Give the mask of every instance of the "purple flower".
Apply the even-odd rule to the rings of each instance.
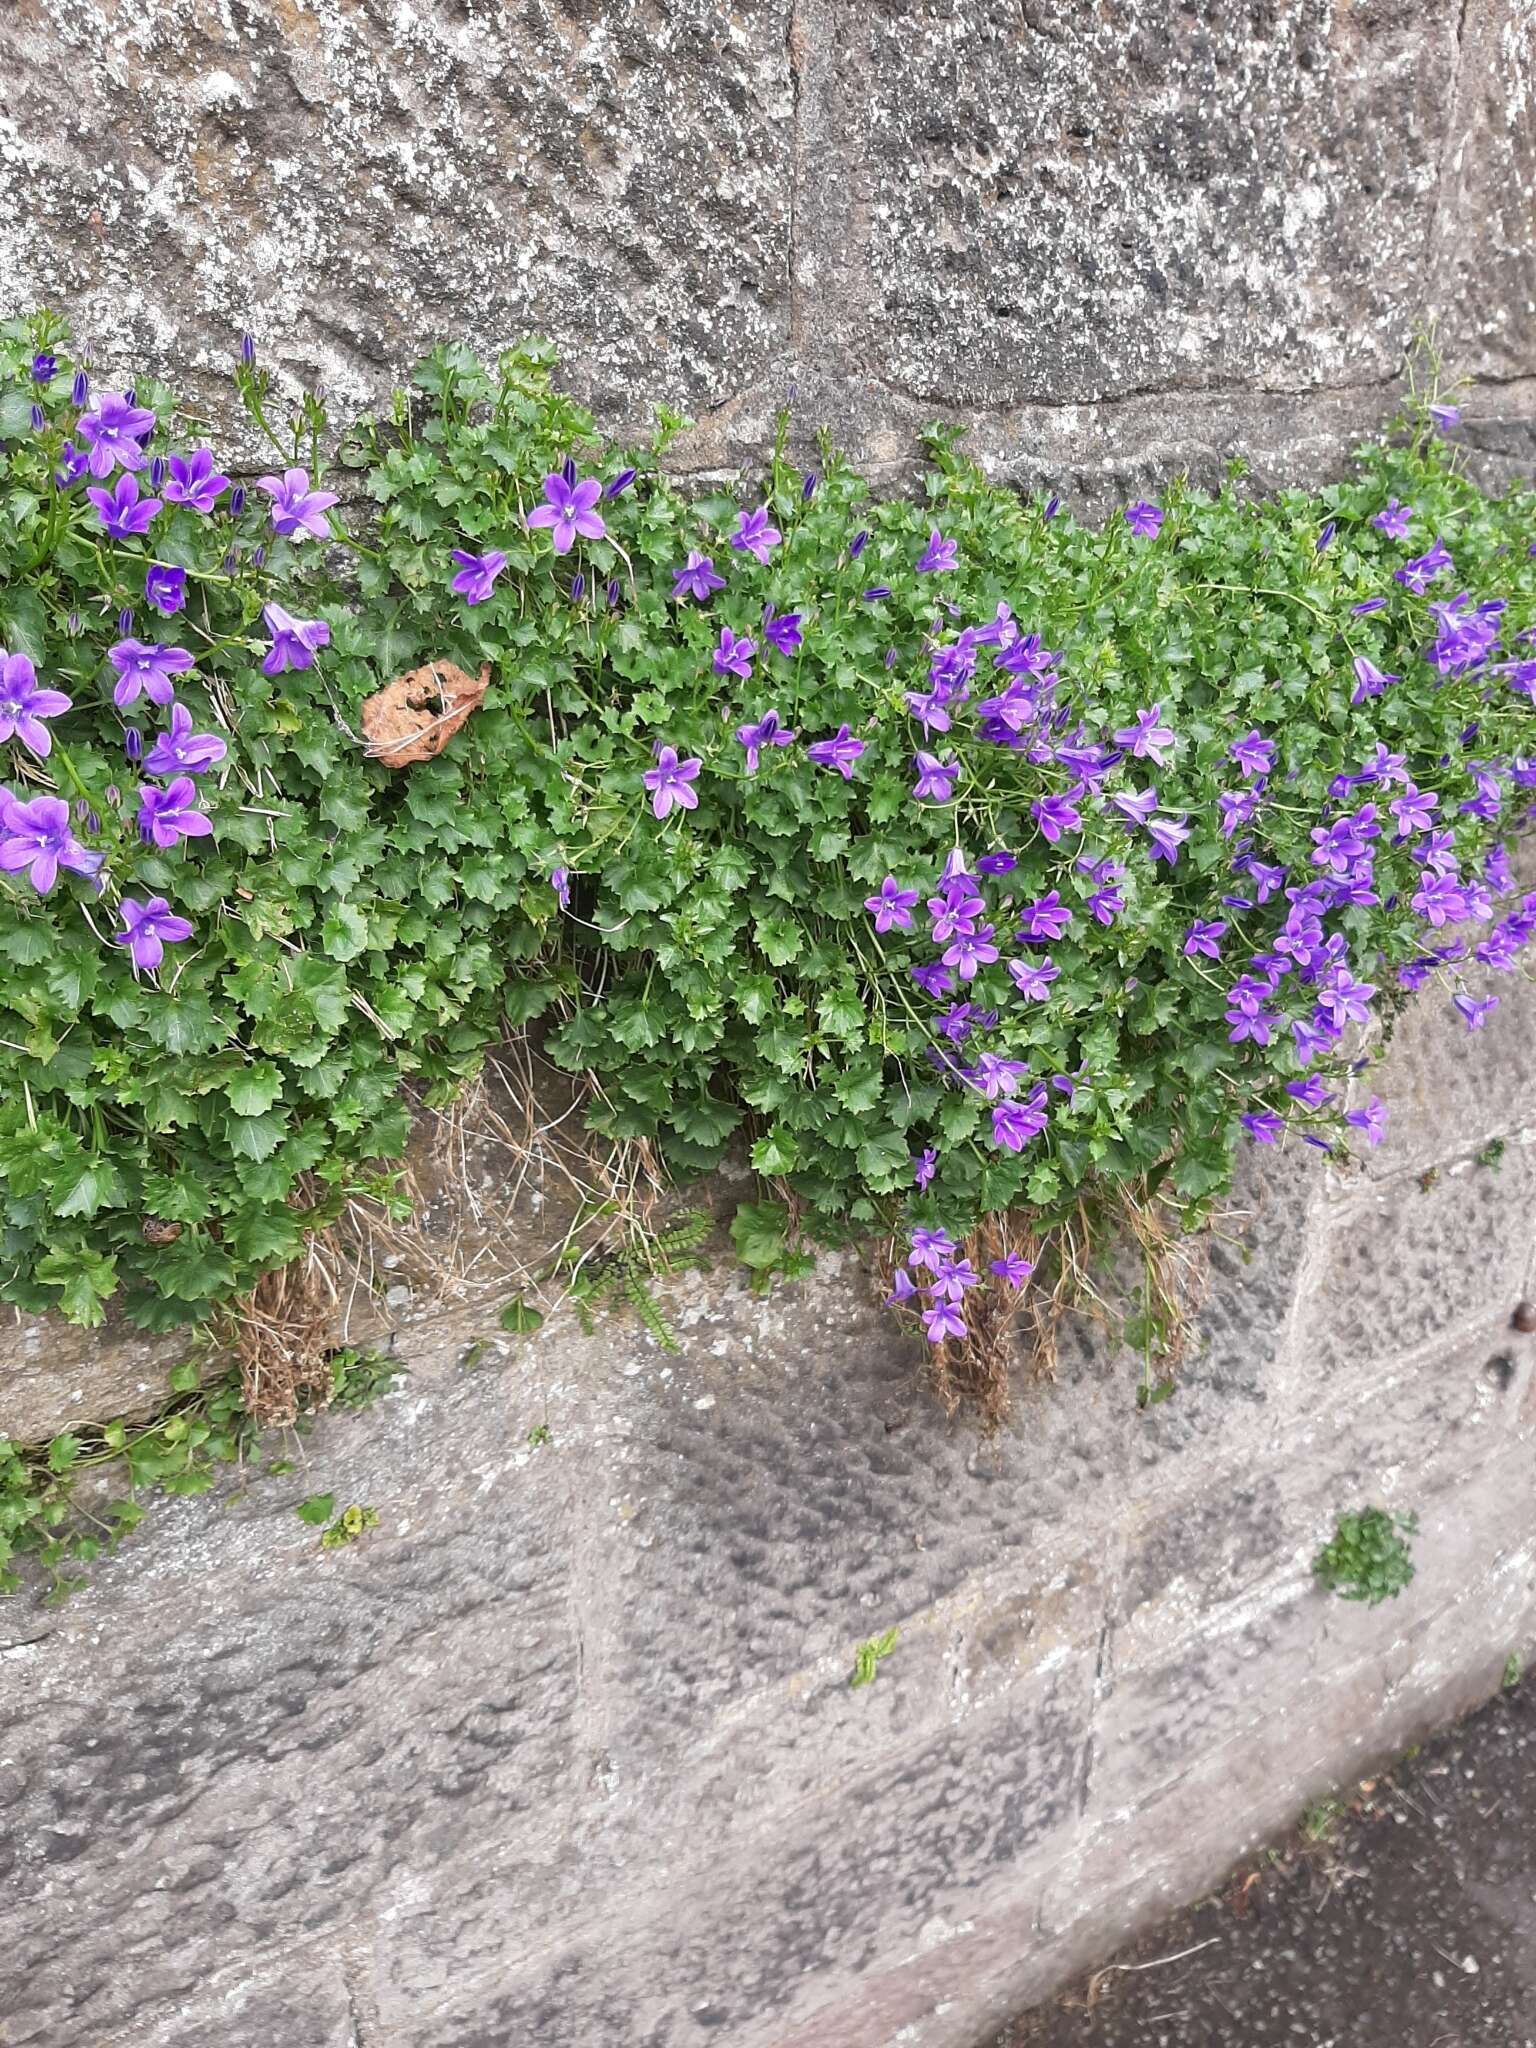
[[[1453,998],[1454,1006],[1466,1021],[1468,1033],[1482,1029],[1487,1017],[1499,1004],[1500,998],[1495,995],[1479,1001],[1463,993],[1458,993]],[[4,864],[4,850],[0,847],[0,865]]]
[[[874,602],[887,598],[892,594],[890,585],[874,585],[865,589],[863,595],[865,602]]]
[[[634,467],[625,467],[604,487],[604,499],[611,500],[622,494],[634,481],[638,473]]]
[[[1389,498],[1387,505],[1373,517],[1371,524],[1392,540],[1407,539],[1413,507],[1403,504],[1394,496]]]
[[[216,507],[218,499],[229,486],[230,478],[214,471],[211,451],[202,447],[186,458],[173,455],[168,460],[168,475],[163,487],[164,501],[171,504],[184,505],[201,514],[210,514]]]
[[[568,911],[570,907],[570,877],[569,870],[562,866],[556,866],[550,873],[550,884],[561,910]]]
[[[1020,1080],[1028,1071],[1028,1061],[1008,1058],[984,1051],[978,1057],[968,1077],[972,1085],[989,1101],[995,1101],[1001,1097],[1011,1097],[1016,1093]],[[996,1011],[991,1014],[995,1021]]]
[[[1286,1093],[1305,1107],[1315,1111],[1324,1107],[1333,1097],[1320,1076],[1310,1076],[1303,1080],[1287,1082]]]
[[[1394,571],[1394,579],[1415,593],[1419,595],[1442,569],[1454,566],[1452,558],[1441,539],[1437,537],[1432,547],[1424,555],[1412,559]]]
[[[954,570],[957,565],[957,542],[944,537],[938,529],[934,528],[930,532],[928,543],[916,565],[917,573],[940,573]]]
[[[158,776],[199,774],[222,761],[228,752],[226,742],[218,735],[193,733],[191,713],[179,702],[171,706],[170,730],[160,735],[143,759],[144,772]]]
[[[1387,1110],[1378,1097],[1372,1096],[1369,1102],[1361,1108],[1345,1112],[1344,1122],[1362,1131],[1371,1147],[1378,1145],[1385,1133]]]
[[[1156,789],[1154,785],[1142,793],[1131,792],[1116,794],[1109,801],[1124,815],[1128,832],[1139,826],[1144,826],[1156,808],[1158,800]]]
[[[182,838],[209,836],[212,831],[211,821],[196,805],[197,790],[189,776],[177,776],[165,790],[143,785],[139,788],[140,804],[137,821],[141,839],[162,849],[173,847]]]
[[[107,532],[115,539],[145,534],[163,502],[154,496],[140,501],[137,479],[125,469],[110,492],[98,486],[88,487],[87,495]]]
[[[1196,917],[1186,932],[1183,944],[1183,955],[1192,958],[1198,954],[1214,959],[1220,959],[1220,939],[1228,927],[1225,920],[1206,921]]]
[[[713,658],[713,669],[718,675],[734,674],[744,680],[751,678],[752,657],[756,654],[756,643],[747,637],[737,637],[727,625],[721,628],[719,644]]]
[[[596,477],[573,481],[562,470],[546,475],[544,482],[545,502],[528,515],[526,524],[530,529],[551,528],[553,550],[557,554],[568,552],[578,536],[593,540],[602,539],[606,533],[605,523],[595,508],[602,495],[602,484]]]
[[[1125,509],[1123,516],[1127,524],[1135,535],[1142,538],[1157,538],[1165,517],[1163,510],[1152,502],[1141,500]]]
[[[124,928],[113,937],[113,944],[129,947],[135,971],[154,972],[162,962],[164,944],[183,942],[192,935],[193,927],[189,921],[170,912],[167,898],[156,896],[143,903],[130,896],[125,896],[119,906]]]
[[[1337,521],[1330,519],[1321,529],[1314,545],[1317,553],[1325,551],[1331,543],[1337,531]]]
[[[257,479],[257,487],[272,497],[272,528],[279,537],[298,538],[302,533],[321,540],[330,537],[325,512],[338,501],[337,494],[311,488],[307,472],[300,467],[286,469],[282,476],[268,475]]]
[[[1008,972],[1019,991],[1026,999],[1042,1001],[1047,999],[1050,985],[1060,977],[1060,971],[1048,953],[1038,961],[1012,960],[1008,963]]]
[[[864,550],[870,538],[869,530],[865,529],[856,533],[849,545],[848,552],[848,558],[850,562],[857,560]]]
[[[681,600],[691,597],[703,601],[713,592],[725,586],[725,579],[716,573],[712,558],[693,549],[689,553],[684,567],[672,572],[674,580],[673,598]]]
[[[917,1299],[918,1287],[905,1267],[896,1269],[893,1275],[892,1291],[885,1299],[885,1305],[889,1307],[899,1306]]]
[[[1400,676],[1381,672],[1367,657],[1357,655],[1352,662],[1357,685],[1351,695],[1351,704],[1358,705],[1369,698],[1383,694],[1387,685],[1401,680]]]
[[[1229,756],[1250,780],[1270,773],[1274,764],[1276,752],[1274,743],[1254,729],[1229,747]]]
[[[38,687],[34,664],[23,654],[10,654],[0,647],[0,743],[16,738],[37,757],[47,757],[51,751],[52,739],[42,720],[55,717],[70,709],[72,701],[63,691]]]
[[[34,355],[31,366],[31,374],[34,381],[42,386],[52,381],[57,369],[56,357],[51,352],[41,351]]]
[[[928,1148],[919,1156],[914,1155],[911,1160],[914,1171],[914,1182],[919,1192],[926,1190],[937,1173],[937,1155],[934,1149]]]
[[[942,1344],[947,1337],[962,1338],[966,1335],[966,1325],[959,1309],[952,1302],[940,1299],[921,1312],[921,1320],[929,1343]]]
[[[1031,807],[1032,815],[1043,837],[1052,844],[1058,843],[1065,831],[1079,829],[1082,823],[1081,816],[1075,806],[1075,791],[1064,795],[1053,795],[1034,800]]]
[[[1010,1253],[990,1262],[990,1272],[1013,1288],[1021,1288],[1033,1274],[1034,1263],[1017,1254]]]
[[[918,901],[919,891],[902,889],[893,875],[887,875],[877,894],[865,900],[864,906],[873,916],[877,933],[884,934],[894,927],[911,931],[913,922],[911,913]]]
[[[1018,937],[1023,942],[1042,940],[1053,941],[1062,937],[1071,923],[1073,912],[1061,902],[1059,891],[1053,890],[1049,894],[1024,907]]]
[[[808,747],[807,756],[816,765],[836,768],[846,781],[851,781],[854,764],[865,750],[865,743],[851,736],[850,727],[844,722],[833,738],[816,742]]]
[[[88,465],[91,475],[105,480],[118,465],[127,471],[142,471],[147,459],[140,443],[155,428],[155,413],[135,405],[131,397],[109,391],[101,394],[93,411],[80,415],[74,431],[89,449]]]
[[[1045,1108],[1045,1088],[1038,1084],[1026,1100],[1006,1099],[996,1104],[992,1111],[993,1140],[1001,1148],[1016,1152],[1045,1128],[1048,1120]]]
[[[1460,407],[1438,403],[1429,405],[1427,409],[1430,418],[1438,430],[1445,432],[1458,423],[1460,416]]]
[[[917,779],[912,793],[918,801],[927,800],[943,803],[950,801],[953,795],[954,783],[960,772],[960,764],[955,760],[944,761],[919,749],[912,758],[917,772]]]
[[[999,876],[1017,868],[1018,862],[1015,856],[1005,850],[1000,850],[980,857],[976,864],[979,872],[991,876]]]
[[[70,831],[69,805],[61,798],[44,796],[25,803],[0,795],[0,870],[10,873],[28,871],[30,883],[40,896],[50,893],[61,867],[85,875],[96,875],[104,858],[81,847]]]
[[[171,703],[174,695],[173,676],[191,671],[195,658],[184,649],[157,643],[143,643],[128,637],[108,649],[108,660],[119,676],[113,692],[114,703],[121,709],[134,704],[142,690],[153,702],[163,705]]]
[[[1133,725],[1116,731],[1113,736],[1117,745],[1127,748],[1137,758],[1150,756],[1161,768],[1164,764],[1164,750],[1175,743],[1176,734],[1161,722],[1161,703],[1139,712]]]
[[[764,608],[763,629],[764,637],[778,652],[787,657],[792,656],[802,644],[801,613],[775,615],[770,605]]]
[[[999,958],[999,949],[993,941],[993,926],[983,925],[972,931],[958,931],[942,955],[943,964],[956,969],[962,981],[970,981],[974,978],[980,967],[991,964]]]
[[[770,510],[765,505],[750,512],[740,512],[738,526],[730,541],[732,548],[738,551],[750,553],[759,564],[766,565],[771,549],[782,541],[782,533],[770,524]]]
[[[653,748],[655,765],[643,773],[643,785],[651,794],[653,813],[659,819],[664,819],[675,806],[690,810],[697,808],[697,794],[691,785],[702,765],[698,757],[680,761],[675,748],[656,742]]]
[[[1161,860],[1171,865],[1176,864],[1180,847],[1190,837],[1192,828],[1183,818],[1153,818],[1147,825],[1148,835],[1152,842],[1152,855],[1154,862]]]
[[[1390,812],[1398,822],[1401,834],[1405,837],[1416,831],[1427,831],[1431,828],[1435,811],[1439,800],[1438,791],[1421,792],[1410,782],[1406,786],[1402,795],[1389,805]]]
[[[295,618],[274,601],[263,608],[263,617],[273,642],[262,662],[262,672],[272,677],[289,670],[307,670],[312,666],[316,652],[330,643],[330,628],[324,620],[303,621]]]
[[[85,368],[76,371],[72,380],[70,398],[71,405],[80,409],[86,405],[89,393],[89,379]]]
[[[735,738],[745,748],[747,773],[754,776],[758,771],[760,751],[766,747],[785,747],[793,743],[797,733],[782,726],[776,710],[768,710],[756,724],[746,724],[736,730]],[[750,647],[750,643],[740,643]]]
[[[1284,1129],[1284,1120],[1272,1110],[1262,1110],[1241,1114],[1240,1120],[1255,1141],[1264,1144],[1275,1144]]]
[[[491,550],[481,557],[463,550],[455,549],[451,551],[451,559],[460,566],[458,572],[451,580],[450,589],[465,599],[466,604],[474,606],[490,598],[496,579],[506,565],[507,557],[503,550]]]
[[[147,602],[164,616],[171,616],[182,610],[185,600],[186,569],[155,563],[147,569],[145,583],[145,597]]]

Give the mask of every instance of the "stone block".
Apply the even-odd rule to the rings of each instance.
[[[1500,1003],[1477,1031],[1468,1032],[1447,991],[1433,986],[1422,993],[1396,1022],[1382,1058],[1351,1084],[1357,1102],[1378,1094],[1389,1111],[1386,1137],[1378,1148],[1360,1148],[1360,1169],[1373,1181],[1420,1174],[1432,1167],[1469,1162],[1495,1138],[1518,1143],[1536,1138],[1536,986],[1522,974],[1501,974],[1472,966],[1462,979],[1468,993],[1479,999],[1497,995]]]
[[[1165,0],[1125,0],[1100,10],[978,4],[958,10],[915,0],[859,8],[817,7],[812,45],[823,75],[824,146],[836,171],[815,193],[804,277],[836,300],[829,341],[900,391],[941,406],[1082,405],[1149,392],[1356,385],[1384,380],[1423,307],[1422,268],[1450,111],[1442,86],[1456,49],[1452,16],[1392,0],[1365,13],[1304,4],[1257,14],[1234,0],[1192,12]]]
[[[758,378],[787,342],[791,116],[785,0],[743,0],[726,12],[697,0],[642,0],[638,6],[431,4],[382,14],[365,0],[261,0],[236,12],[198,0],[140,10],[129,23],[110,0],[59,9],[23,0],[0,17],[7,139],[0,153],[0,311],[63,304],[108,363],[183,377],[228,420],[228,372],[242,329],[255,332],[266,360],[300,380],[322,379],[342,410],[368,405],[436,342],[463,337],[491,351],[532,329],[558,340],[578,387],[611,419],[644,423],[655,400],[705,409]]]
[[[1470,1166],[1443,1174],[1426,1190],[1410,1179],[1357,1187],[1321,1220],[1299,1303],[1295,1355],[1299,1371],[1330,1380],[1340,1373],[1360,1374],[1379,1362],[1437,1341],[1453,1341],[1466,1330],[1502,1328],[1524,1291],[1536,1237],[1536,1151],[1513,1147],[1497,1173]]]

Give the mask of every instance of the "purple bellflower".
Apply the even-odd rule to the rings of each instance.
[[[324,513],[339,501],[336,493],[311,488],[307,471],[291,466],[281,476],[269,475],[256,479],[257,487],[272,499],[272,526],[278,536],[297,540],[302,535],[324,540],[330,536]]]
[[[596,477],[572,481],[562,472],[552,472],[544,478],[545,503],[529,514],[526,521],[528,528],[551,528],[553,550],[557,555],[569,551],[578,536],[592,540],[602,539],[606,533],[605,522],[595,508],[602,494],[602,484]]]
[[[655,766],[645,771],[642,779],[644,786],[651,794],[651,807],[657,819],[664,819],[675,806],[689,810],[697,808],[697,794],[691,785],[703,763],[696,757],[681,761],[675,748],[656,742],[653,749]]]
[[[113,944],[129,948],[135,971],[153,972],[162,964],[164,944],[183,942],[191,936],[194,928],[189,921],[171,912],[167,900],[161,896],[151,897],[146,903],[125,895],[119,906],[124,928],[113,936]]]
[[[46,757],[51,753],[52,740],[43,720],[58,716],[71,708],[72,700],[62,691],[39,687],[33,662],[24,654],[10,654],[0,647],[0,743],[16,738],[37,757]]]
[[[206,515],[215,511],[219,497],[229,488],[230,478],[214,471],[212,451],[202,447],[185,458],[173,455],[169,458],[167,475],[163,487],[163,496],[166,503],[186,506],[196,512]]]
[[[141,691],[154,703],[168,705],[174,697],[173,677],[190,671],[194,665],[194,656],[182,648],[156,643],[144,643],[132,638],[126,638],[108,649],[108,660],[118,675],[112,697],[118,708],[125,709],[137,701]]]
[[[156,414],[133,403],[132,396],[107,391],[101,394],[93,411],[81,415],[74,430],[89,450],[88,469],[95,478],[107,479],[117,467],[134,472],[144,469],[147,459],[140,442],[155,428]]]
[[[181,703],[172,703],[169,731],[161,734],[142,759],[144,773],[157,776],[197,775],[225,760],[227,743],[216,734],[200,734],[193,731],[191,713]]]
[[[274,601],[263,608],[263,617],[273,641],[262,663],[263,673],[272,677],[289,670],[308,670],[312,665],[317,651],[330,643],[330,628],[324,620],[303,621],[295,618]]]
[[[451,579],[450,590],[464,598],[467,605],[477,605],[490,597],[496,579],[506,565],[507,558],[504,551],[492,549],[481,557],[457,548],[451,551],[452,560],[458,565],[458,573]]]

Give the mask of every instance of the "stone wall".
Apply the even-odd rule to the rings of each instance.
[[[1056,1385],[1024,1392],[1015,1426],[994,1442],[943,1416],[850,1261],[830,1257],[806,1286],[755,1301],[724,1268],[668,1288],[685,1351],[670,1359],[624,1321],[584,1337],[561,1315],[530,1340],[497,1335],[494,1293],[399,1328],[404,1387],[363,1418],[330,1417],[297,1448],[298,1471],[153,1509],[146,1527],[60,1612],[11,1601],[0,1618],[0,1829],[8,2048],[695,2048],[975,2048],[991,2025],[1202,1887],[1309,1803],[1496,1689],[1507,1656],[1536,1648],[1536,1341],[1509,1328],[1536,1246],[1536,990],[1502,980],[1503,1005],[1473,1038],[1429,996],[1408,1013],[1377,1084],[1395,1111],[1391,1141],[1347,1177],[1307,1150],[1249,1154],[1243,1186],[1213,1245],[1200,1341],[1172,1400],[1138,1412],[1136,1363],[1074,1326]],[[1418,1578],[1376,1613],[1324,1596],[1308,1567],[1339,1510],[1370,1501],[1419,1511]],[[292,1509],[315,1491],[377,1507],[380,1528],[350,1550],[325,1554]],[[856,1644],[894,1625],[900,1641],[871,1688],[848,1688]],[[1491,1136],[1509,1141],[1498,1168],[1476,1161]],[[27,1399],[47,1394],[42,1353]]]
[[[806,428],[825,420],[877,472],[908,461],[915,427],[937,414],[965,418],[983,455],[1004,469],[1097,496],[1188,462],[1208,476],[1241,451],[1273,482],[1324,472],[1387,409],[1402,348],[1422,321],[1437,320],[1449,369],[1473,378],[1469,433],[1496,469],[1530,467],[1536,406],[1536,8],[1531,0],[865,0],[295,0],[11,0],[0,12],[0,312],[47,300],[69,309],[109,362],[179,375],[219,418],[228,414],[227,366],[245,327],[294,379],[323,379],[344,412],[374,397],[430,343],[461,334],[492,348],[532,326],[558,341],[577,387],[611,424],[640,422],[658,397],[686,405],[701,421],[679,458],[696,469],[750,460],[792,387]]]

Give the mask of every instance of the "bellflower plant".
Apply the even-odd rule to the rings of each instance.
[[[1309,1143],[1339,1159],[1394,1138],[1369,1070],[1398,1009],[1439,989],[1467,1029],[1501,1028],[1488,983],[1518,970],[1536,928],[1520,845],[1536,795],[1536,508],[1529,492],[1482,498],[1419,403],[1342,485],[1265,501],[1173,483],[1091,531],[1066,508],[994,486],[936,429],[923,493],[878,501],[828,445],[807,492],[784,429],[750,493],[685,497],[661,472],[676,414],[641,449],[606,449],[533,342],[484,367],[463,347],[438,349],[384,416],[348,430],[336,457],[369,524],[343,581],[327,562],[349,544],[313,397],[284,425],[255,360],[235,374],[275,465],[248,513],[164,389],[140,379],[131,427],[101,398],[90,433],[66,333],[46,317],[0,329],[0,644],[32,666],[0,699],[0,1175],[8,1195],[0,1296],[91,1320],[114,1295],[143,1323],[205,1314],[287,1259],[405,1140],[404,1084],[443,1102],[503,1029],[560,998],[549,1054],[594,1083],[585,1113],[599,1137],[649,1140],[678,1173],[711,1168],[734,1141],[810,1233],[884,1232],[897,1246],[891,1297],[939,1358],[956,1360],[1052,1289],[1059,1234],[1094,1207],[1162,1205],[1193,1227],[1225,1192],[1239,1147]],[[490,677],[485,701],[435,758],[401,770],[367,757],[360,705],[394,677],[441,660]],[[182,606],[135,630],[111,621],[140,606],[152,565],[183,571]],[[145,780],[116,795],[130,750]],[[152,1245],[144,1219],[182,1226]]]

